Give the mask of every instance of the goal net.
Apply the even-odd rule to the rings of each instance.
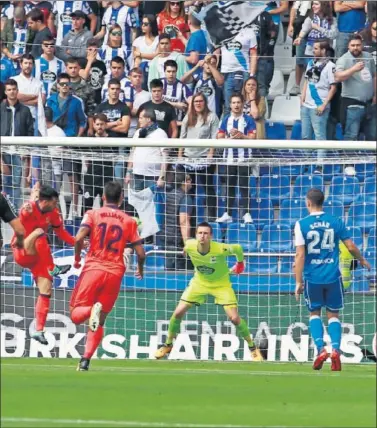
[[[3,146],[2,187],[18,207],[30,197],[31,186],[37,182],[52,185],[60,191],[60,206],[67,230],[75,235],[86,210],[99,207],[104,183],[115,179],[124,184],[124,203],[121,208],[138,219],[147,254],[144,280],[134,278],[136,259],[131,249],[126,252],[127,271],[117,303],[107,321],[103,343],[97,354],[98,358],[153,358],[154,350],[165,340],[170,316],[193,274],[192,265],[182,254],[182,240],[194,236],[197,223],[208,221],[213,227],[213,239],[219,242],[241,244],[247,257],[245,274],[230,277],[239,301],[239,310],[269,361],[311,361],[315,351],[308,331],[308,314],[303,297],[299,305],[294,298],[295,279],[293,272],[295,222],[306,215],[305,196],[310,187],[323,189],[326,198],[324,210],[344,219],[356,244],[373,267],[370,273],[352,264],[346,257],[342,271],[345,288],[345,308],[342,313],[344,362],[367,362],[375,352],[376,316],[376,175],[375,149],[369,143],[262,141],[248,143],[237,141],[233,153],[219,141],[169,140],[149,143],[146,149],[146,140],[127,140],[128,148],[120,147],[119,141],[99,139],[93,147],[93,139],[43,140],[44,146],[20,144]],[[34,327],[34,307],[37,290],[30,273],[14,263],[10,246],[11,229],[2,223],[4,244],[1,255],[1,357],[78,357],[84,344],[85,327],[77,327],[69,320],[69,300],[80,272],[73,268],[54,283],[53,299],[46,329],[49,345],[43,346],[29,339]],[[237,337],[234,326],[228,321],[223,309],[210,296],[205,304],[191,309],[185,318],[170,358],[200,360],[250,360],[247,345]],[[56,264],[73,264],[73,249],[63,245],[51,231],[49,236]],[[10,144],[18,139],[6,139],[5,143]],[[236,260],[229,258],[229,268]]]

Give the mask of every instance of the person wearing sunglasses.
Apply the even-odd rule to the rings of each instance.
[[[157,54],[158,42],[158,31],[157,24],[155,16],[151,15],[144,15],[141,23],[141,27],[142,35],[135,39],[133,43],[133,47],[134,67],[140,67],[144,70],[146,70],[150,60],[154,59]]]
[[[111,27],[106,46],[105,43],[98,53],[99,58],[105,63],[108,73],[111,73],[110,68],[111,62],[114,57],[120,57],[125,61],[126,71],[127,72],[129,71],[132,64],[132,51],[127,49],[127,46],[123,44],[122,39],[122,30],[120,25],[116,24]]]
[[[158,29],[160,34],[164,33],[169,35],[171,39],[171,45],[172,51],[183,53],[185,50],[190,33],[190,29],[186,22],[185,13],[184,2],[178,1],[167,1],[164,9],[157,17]]]

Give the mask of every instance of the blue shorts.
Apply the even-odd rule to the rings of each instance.
[[[315,284],[305,281],[304,290],[304,294],[305,300],[307,307],[310,312],[314,311],[319,310],[323,307],[332,312],[337,312],[344,307],[344,292],[343,283],[341,277],[337,281],[329,284]]]

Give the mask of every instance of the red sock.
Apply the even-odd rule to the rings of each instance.
[[[92,307],[89,306],[85,307],[75,307],[71,313],[71,320],[76,324],[80,324],[89,319]]]
[[[91,358],[98,347],[103,337],[103,326],[99,326],[96,332],[92,332],[90,329],[87,334],[87,338],[85,346],[85,352],[83,357],[89,359]]]
[[[42,260],[44,260],[47,265],[48,270],[53,270],[54,268],[54,263],[49,245],[46,236],[43,235],[36,239],[35,243],[35,247],[38,254]]]
[[[40,294],[38,297],[35,309],[36,323],[36,331],[43,331],[45,326],[50,304],[50,298],[51,296]]]

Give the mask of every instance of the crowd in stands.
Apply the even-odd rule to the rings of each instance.
[[[0,72],[1,136],[36,136],[42,134],[40,115],[42,108],[46,120],[48,136],[139,138],[259,139],[274,138],[267,123],[269,107],[274,97],[271,92],[280,59],[276,49],[281,40],[291,40],[289,55],[296,58],[294,81],[283,100],[297,100],[301,132],[300,140],[336,140],[341,125],[343,140],[376,140],[376,1],[270,1],[251,26],[240,31],[235,38],[216,50],[211,49],[206,32],[197,14],[209,1],[104,1],[1,1],[1,68]],[[175,205],[181,214],[190,215],[184,207],[197,181],[203,186],[210,220],[216,219],[216,199],[213,180],[215,167],[209,159],[220,155],[227,165],[222,175],[226,192],[226,210],[219,222],[229,222],[237,183],[241,194],[240,218],[250,224],[249,178],[253,173],[247,163],[241,163],[253,155],[249,149],[235,148],[219,150],[186,148],[178,151],[139,147],[131,150],[129,162],[106,160],[99,164],[58,155],[68,148],[50,148],[51,159],[30,156],[25,164],[17,153],[6,152],[1,157],[2,185],[19,207],[21,203],[22,176],[29,185],[41,180],[60,189],[63,174],[67,174],[71,187],[73,216],[83,216],[78,211],[78,195],[82,189],[84,211],[92,207],[95,196],[101,192],[106,179],[115,179],[133,183],[134,190],[141,191],[154,185],[161,187],[169,184],[169,170],[166,163],[166,156],[176,156],[179,179],[174,178],[185,198],[174,193]],[[113,148],[113,152],[128,155],[127,148]],[[287,29],[282,26],[283,16],[290,16]],[[94,146],[79,149],[95,150]]]

